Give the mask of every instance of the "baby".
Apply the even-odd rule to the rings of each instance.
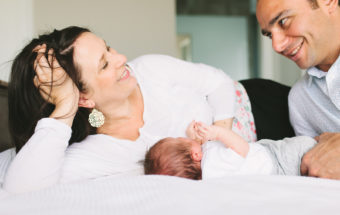
[[[187,133],[188,138],[165,138],[157,142],[146,154],[144,162],[144,168],[145,174],[158,174],[176,176],[197,180],[202,179],[221,177],[229,175],[242,174],[262,174],[300,175],[300,163],[303,155],[315,145],[316,141],[312,138],[303,136],[283,139],[279,141],[267,140],[263,140],[252,143],[248,143],[235,133],[220,126],[211,125],[209,126],[201,122],[193,122],[188,126]]]

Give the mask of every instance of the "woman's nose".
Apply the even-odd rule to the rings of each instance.
[[[125,64],[126,64],[127,60],[126,56],[122,54],[119,53],[113,49],[110,49],[111,57],[112,57],[112,61],[113,65],[117,68],[119,68]]]

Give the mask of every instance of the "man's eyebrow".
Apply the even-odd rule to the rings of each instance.
[[[289,14],[290,10],[285,10],[281,12],[276,16],[272,19],[271,19],[269,23],[269,27],[273,26],[277,21],[278,20],[283,16],[285,16],[288,12]],[[271,33],[270,32],[264,29],[261,30],[262,35],[267,36]]]
[[[285,10],[281,12],[271,20],[270,19],[269,26],[270,26],[274,25],[276,22],[278,20],[283,16],[287,14],[287,13],[291,11],[289,10]]]

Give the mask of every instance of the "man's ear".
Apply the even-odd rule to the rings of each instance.
[[[93,100],[89,99],[86,98],[85,94],[81,93],[80,93],[79,97],[78,106],[81,107],[90,108],[94,108],[95,106],[95,102]]]
[[[329,13],[330,14],[331,14],[339,7],[338,2],[340,0],[319,0],[317,1],[320,7],[325,9],[325,11]]]

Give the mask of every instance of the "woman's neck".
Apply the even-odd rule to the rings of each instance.
[[[119,131],[122,127],[130,124],[135,122],[135,123],[140,125],[140,128],[143,124],[143,115],[144,107],[143,98],[139,87],[136,87],[133,93],[129,96],[127,100],[123,101],[120,103],[116,103],[106,107],[101,110],[105,117],[105,122],[103,126],[97,129],[97,133],[102,133],[109,134],[113,132]]]

